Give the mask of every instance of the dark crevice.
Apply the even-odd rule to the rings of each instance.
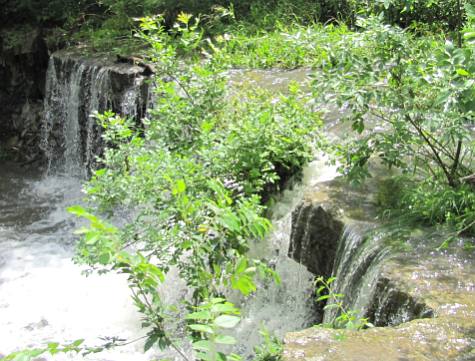
[[[345,294],[345,300],[349,305],[356,300],[358,292],[364,287],[365,276],[376,263],[384,263],[385,255],[383,246],[370,248],[367,252],[363,254],[364,247],[368,247],[369,239],[373,235],[367,230],[358,230],[361,234],[360,238],[354,243],[352,248],[345,244],[349,239],[344,223],[321,205],[303,201],[294,211],[292,215],[292,227],[289,251],[289,256],[298,262],[306,266],[308,270],[316,276],[322,276],[326,278],[333,276],[340,280],[346,279],[349,287],[337,291]],[[392,281],[379,272],[372,282],[370,291],[372,295],[368,300],[363,316],[376,326],[395,326],[415,319],[435,317],[434,311],[424,303],[420,301],[408,292],[402,290]],[[324,313],[323,305],[318,305],[317,310],[317,319],[321,321]],[[344,257],[347,263],[338,274],[339,263],[343,261]],[[343,252],[352,252],[345,256]]]

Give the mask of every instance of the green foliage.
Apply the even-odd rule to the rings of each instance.
[[[311,158],[313,141],[321,121],[304,108],[306,100],[294,84],[286,96],[248,90],[234,94],[227,94],[222,72],[221,62],[210,57],[204,63],[194,57],[202,41],[197,19],[180,13],[172,35],[166,31],[161,18],[143,18],[141,37],[150,45],[150,60],[155,63],[157,75],[155,79],[157,99],[149,118],[139,125],[111,113],[95,114],[103,129],[103,138],[109,146],[100,160],[102,168],[95,171],[85,188],[92,208],[71,207],[69,211],[89,221],[91,225],[76,232],[82,236],[78,246],[76,261],[90,265],[92,271],[126,273],[133,299],[143,318],[143,326],[147,328],[146,347],[171,347],[183,355],[174,333],[166,325],[173,320],[180,319],[178,309],[189,309],[187,330],[199,359],[206,360],[237,359],[232,355],[226,356],[216,345],[234,343],[231,337],[221,334],[221,329],[233,328],[239,320],[236,308],[219,297],[224,286],[247,295],[256,292],[255,278],[280,280],[275,272],[262,261],[248,258],[249,242],[264,238],[272,225],[263,215],[265,209],[261,204],[261,195],[278,188],[279,183],[301,168]],[[163,301],[158,290],[171,269],[176,269],[193,293],[193,299],[184,305],[166,305]],[[112,225],[114,216],[126,209],[129,216],[121,227]]]
[[[274,336],[270,334],[267,329],[263,328],[259,332],[263,340],[262,343],[254,348],[255,355],[252,361],[278,361],[282,360],[283,354],[283,345],[281,340]]]
[[[322,277],[318,277],[315,282],[316,288],[317,302],[326,302],[324,309],[336,309],[336,318],[329,324],[323,324],[319,326],[341,329],[359,330],[365,328],[374,326],[366,319],[359,316],[358,312],[354,310],[350,310],[345,307],[344,300],[345,295],[336,293],[332,288],[332,284],[335,280],[335,278],[331,277],[326,280]]]
[[[436,38],[415,38],[406,32],[380,23],[380,19],[370,18],[358,24],[366,30],[362,33],[353,35],[354,48],[345,47],[346,42],[328,46],[328,58],[315,82],[316,96],[321,102],[330,102],[338,106],[347,108],[347,118],[358,135],[335,148],[341,163],[341,171],[353,180],[358,181],[368,176],[367,162],[376,155],[386,166],[400,169],[405,174],[412,174],[413,181],[425,184],[422,188],[412,187],[413,196],[406,196],[403,205],[408,209],[420,210],[420,206],[412,202],[421,201],[421,193],[433,198],[427,201],[438,205],[459,202],[443,212],[446,217],[430,216],[424,218],[434,222],[452,222],[450,215],[455,214],[465,219],[457,219],[456,223],[460,231],[473,221],[473,213],[455,211],[466,209],[462,195],[468,195],[463,179],[474,172],[473,156],[475,148],[470,128],[474,118],[473,86],[475,69],[473,46],[458,47],[449,41],[444,44]],[[446,197],[447,191],[437,191],[451,187],[457,196]],[[421,189],[434,189],[429,194]],[[324,93],[317,89],[326,89]],[[375,120],[379,127],[375,129]],[[422,216],[425,212],[416,212]]]
[[[60,345],[59,343],[53,342],[48,343],[46,347],[40,348],[30,349],[24,350],[10,354],[1,359],[4,361],[28,361],[37,359],[40,355],[49,354],[53,356],[60,353],[69,353],[73,352],[78,353],[84,349],[80,346],[83,344],[84,340],[81,339],[65,345]]]
[[[194,332],[193,348],[196,352],[197,359],[205,361],[222,361],[231,360],[235,361],[240,360],[240,356],[233,354],[227,355],[219,350],[220,346],[224,346],[233,345],[237,342],[235,338],[229,335],[223,334],[223,330],[232,329],[240,322],[239,311],[234,305],[221,298],[213,298],[196,306],[194,312],[187,315],[186,318],[190,323],[186,326]]]
[[[396,180],[399,189],[392,189],[394,198],[393,202],[383,202],[381,205],[390,210],[389,215],[402,217],[413,222],[420,222],[428,224],[445,223],[457,230],[455,236],[462,234],[475,235],[475,194],[471,185],[464,184],[456,188],[450,187],[443,183],[428,179],[418,182],[403,177]]]
[[[344,34],[348,33],[348,29],[344,26],[338,27],[331,26],[311,25],[303,26],[296,24],[288,26],[281,22],[277,22],[274,29],[268,32],[251,33],[247,27],[239,26],[222,35],[214,37],[215,43],[210,49],[215,59],[229,66],[236,67],[267,68],[275,67],[290,68],[319,65],[325,56],[325,46],[329,43],[333,43],[341,39]]]

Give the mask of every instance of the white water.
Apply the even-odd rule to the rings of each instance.
[[[112,110],[121,115],[137,119],[141,116],[142,108],[146,107],[148,98],[141,93],[146,87],[145,82],[146,78],[133,69],[125,68],[102,59],[83,59],[67,54],[53,55],[49,62],[46,78],[46,93],[41,145],[49,160],[49,168],[51,172],[83,177],[87,175],[87,170],[93,167],[96,157],[101,151],[103,147],[103,142],[101,138],[101,129],[92,114],[108,110]]]
[[[93,112],[104,110],[113,105],[113,93],[111,79],[112,68],[91,62],[84,62],[64,57],[50,59],[47,75],[44,123],[42,129],[42,146],[49,160],[47,177],[42,178],[39,171],[21,169],[11,164],[0,164],[0,356],[27,347],[38,347],[54,341],[62,343],[84,338],[89,346],[104,344],[100,337],[119,337],[125,339],[133,339],[143,335],[140,325],[140,318],[133,305],[125,279],[121,276],[110,274],[102,276],[94,275],[86,277],[81,274],[82,269],[72,262],[75,240],[73,232],[78,226],[77,221],[66,212],[66,207],[81,202],[81,182],[93,160],[100,137],[95,120],[88,116]],[[143,342],[137,342],[128,346],[86,357],[90,360],[150,360],[155,351],[143,354]],[[137,75],[131,86],[118,95],[118,111],[126,115],[137,116],[137,107],[141,106],[140,86],[145,78]],[[56,356],[55,360],[80,359],[78,355]]]
[[[269,283],[263,286],[249,299],[240,304],[242,311],[242,320],[236,330],[236,338],[240,341],[239,350],[242,355],[251,355],[254,347],[262,341],[259,335],[260,330],[266,329],[276,336],[282,337],[288,332],[302,329],[313,325],[314,313],[313,295],[314,287],[313,283],[314,277],[305,267],[287,256],[289,245],[291,229],[291,215],[293,210],[302,199],[306,189],[319,183],[333,179],[336,175],[336,167],[326,166],[326,159],[322,158],[311,163],[304,169],[302,181],[290,189],[285,190],[271,211],[272,217],[273,231],[266,241],[255,245],[251,250],[251,256],[258,258],[265,257],[271,264],[275,265],[275,270],[281,278],[281,284]]]
[[[375,285],[378,279],[381,265],[383,260],[388,256],[388,249],[383,246],[379,235],[369,233],[374,225],[364,222],[346,224],[343,236],[340,240],[336,258],[332,274],[336,279],[333,284],[334,293],[345,294],[344,302],[347,309],[356,311],[360,317],[364,317],[374,295]],[[336,309],[327,309],[324,314],[324,323],[331,323],[336,316]]]
[[[0,213],[0,354],[6,354],[25,347],[40,346],[52,341],[62,342],[85,338],[89,345],[101,344],[100,336],[116,336],[130,340],[144,334],[140,327],[140,319],[131,301],[125,280],[120,276],[111,274],[100,276],[95,275],[87,277],[81,275],[81,268],[71,261],[74,240],[71,232],[79,225],[64,210],[67,206],[79,202],[81,197],[80,183],[76,178],[58,177],[37,178],[35,174],[29,175],[22,170],[10,169],[11,165],[2,165],[2,211],[8,203],[9,211]],[[268,243],[256,245],[255,253],[265,252],[273,261],[282,279],[282,286],[271,284],[257,292],[243,307],[243,320],[235,332],[240,342],[239,351],[244,354],[250,354],[254,345],[260,342],[259,329],[263,326],[280,337],[286,332],[307,326],[312,309],[310,300],[312,277],[303,267],[287,257],[287,252],[290,230],[290,212],[300,199],[306,186],[332,175],[322,162],[314,162],[305,172],[304,184],[286,192],[274,209],[274,231]],[[151,360],[158,354],[155,349],[143,354],[143,343],[139,342],[86,358],[89,360]],[[184,288],[173,285],[166,290],[168,299],[184,297],[177,292]],[[54,360],[82,359],[78,355],[56,356]]]
[[[119,275],[81,276],[81,268],[72,262],[74,239],[72,232],[79,225],[65,210],[67,206],[81,202],[80,179],[93,156],[95,131],[94,124],[78,111],[84,100],[84,86],[89,88],[86,111],[98,110],[110,100],[108,72],[99,67],[87,68],[79,64],[69,67],[54,68],[51,62],[48,74],[48,91],[43,139],[43,146],[61,174],[71,174],[75,176],[49,176],[41,180],[35,172],[28,173],[7,164],[1,164],[0,181],[2,188],[0,222],[0,355],[27,347],[40,346],[52,341],[63,342],[84,338],[89,346],[101,344],[100,337],[115,336],[126,339],[134,339],[144,334],[140,327],[140,316],[133,306],[125,280]],[[308,326],[312,311],[312,275],[303,267],[287,257],[291,211],[302,198],[305,189],[319,182],[331,179],[336,175],[335,169],[326,167],[323,160],[311,164],[305,171],[303,183],[285,192],[273,211],[274,232],[266,243],[255,245],[253,251],[256,257],[270,259],[283,280],[280,286],[263,284],[256,294],[241,305],[242,300],[235,296],[235,301],[242,306],[243,320],[235,331],[239,342],[238,351],[245,356],[251,354],[253,347],[260,342],[259,329],[263,327],[281,337],[287,332]],[[87,360],[115,360],[147,361],[160,357],[176,358],[173,354],[165,354],[153,349],[143,354],[143,342],[137,342],[130,345],[87,357]],[[121,97],[121,111],[133,113],[139,92],[138,84],[134,83]],[[175,300],[183,299],[183,287],[177,285],[176,275],[167,280],[168,287],[162,291],[166,299]],[[55,132],[59,132],[63,140],[64,155],[55,155],[56,147],[51,144]],[[80,360],[79,355],[57,355],[52,360]],[[86,124],[86,154],[84,159],[81,129]]]
[[[81,197],[79,181],[75,178],[53,177],[38,179],[34,172],[29,174],[9,164],[1,164],[0,190],[1,188],[0,240],[0,354],[6,354],[21,348],[43,345],[47,342],[55,341],[62,342],[85,338],[91,346],[102,342],[97,337],[106,336],[134,337],[141,334],[138,316],[130,299],[126,282],[122,277],[115,275],[94,276],[86,277],[81,274],[81,268],[72,262],[73,248],[72,230],[77,227],[74,218],[64,211],[67,206],[79,202]],[[87,358],[91,360],[149,360],[148,355],[142,355],[140,343]],[[54,357],[55,360],[71,359],[80,360],[77,355]]]

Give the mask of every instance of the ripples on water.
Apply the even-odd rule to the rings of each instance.
[[[121,276],[113,275],[84,277],[81,273],[81,268],[72,262],[73,248],[73,230],[77,227],[76,220],[64,210],[67,206],[78,203],[82,197],[80,180],[59,176],[42,178],[33,170],[26,171],[11,164],[1,164],[0,192],[0,354],[7,354],[20,348],[43,345],[47,342],[56,341],[62,342],[85,338],[93,344],[100,343],[99,336],[117,336],[128,338],[140,334],[139,318],[129,297],[126,282]],[[147,355],[142,355],[140,343],[90,358],[97,360],[148,360]],[[77,355],[71,356],[62,355],[54,359],[78,359]]]
[[[0,167],[0,355],[27,347],[41,346],[50,341],[62,342],[85,338],[88,345],[100,344],[102,336],[116,336],[126,339],[132,339],[144,334],[140,327],[140,316],[133,306],[125,279],[119,275],[83,276],[80,267],[72,262],[74,243],[73,231],[78,226],[77,221],[65,211],[67,206],[81,202],[81,181],[76,178],[61,176],[41,177],[40,172],[33,169],[26,170],[12,164],[2,163]],[[275,227],[269,242],[257,245],[254,250],[256,257],[262,258],[264,254],[273,261],[282,279],[281,287],[273,285],[262,286],[258,292],[243,304],[243,320],[236,330],[240,352],[249,355],[254,345],[260,342],[258,331],[261,325],[280,336],[289,331],[298,329],[308,325],[313,303],[309,300],[312,284],[312,276],[301,266],[287,257],[290,228],[290,212],[302,196],[304,188],[316,182],[331,179],[336,171],[325,166],[323,161],[314,163],[305,171],[303,184],[284,193],[282,198],[273,210]],[[253,84],[279,91],[285,91],[290,80],[302,82],[306,79],[309,71],[304,69],[281,73],[267,72],[254,72],[249,74],[238,71],[230,74],[231,80],[247,78]],[[127,346],[88,357],[88,360],[140,361],[163,357],[173,358],[173,355],[159,354],[153,350],[143,353],[143,343],[138,342]],[[167,298],[172,299],[184,289],[175,285],[163,291]],[[58,355],[53,360],[80,360],[77,355]],[[173,276],[166,284],[175,282]],[[236,302],[243,301],[235,297]]]

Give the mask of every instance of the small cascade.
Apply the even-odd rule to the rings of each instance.
[[[260,331],[265,329],[275,336],[282,337],[289,331],[302,329],[311,326],[317,322],[315,315],[314,303],[312,299],[313,291],[313,275],[303,266],[288,257],[285,251],[288,249],[291,224],[291,216],[288,214],[281,219],[274,221],[274,229],[267,242],[257,246],[253,251],[257,259],[266,254],[268,259],[281,279],[281,283],[277,284],[271,280],[260,284],[257,292],[242,302],[232,300],[241,307],[242,321],[233,332],[236,339],[240,340],[237,351],[242,355],[251,356],[254,347],[261,342]]]
[[[389,253],[380,236],[373,231],[376,225],[365,222],[354,223],[345,225],[342,237],[340,237],[336,255],[334,262],[332,274],[336,279],[333,284],[334,292],[345,295],[345,303],[347,308],[353,310],[358,311],[361,317],[367,316],[376,288],[382,262]],[[325,311],[324,315],[323,322],[331,322],[337,315],[335,309],[330,308]]]
[[[314,298],[314,275],[307,270],[305,266],[288,257],[291,230],[293,221],[293,212],[300,202],[306,189],[314,184],[334,178],[336,174],[336,167],[327,167],[326,159],[322,158],[309,164],[303,171],[302,180],[284,191],[271,210],[273,229],[266,241],[251,245],[250,256],[258,259],[265,258],[274,268],[282,281],[279,285],[272,281],[264,282],[259,285],[256,293],[244,300],[235,296],[228,298],[241,308],[242,321],[233,332],[236,339],[239,340],[236,351],[246,357],[251,356],[255,346],[262,342],[259,331],[266,330],[278,337],[283,337],[287,332],[312,326],[319,321],[319,316],[315,307]]]
[[[141,67],[124,64],[116,64],[103,58],[92,58],[84,59],[71,53],[59,52],[52,55],[50,59],[47,73],[45,106],[45,114],[42,129],[42,138],[41,145],[48,162],[48,169],[61,173],[78,176],[84,176],[95,164],[96,156],[100,155],[103,147],[101,136],[101,129],[92,114],[108,110],[140,120],[144,115],[147,107],[148,93],[147,76],[143,75]]]

